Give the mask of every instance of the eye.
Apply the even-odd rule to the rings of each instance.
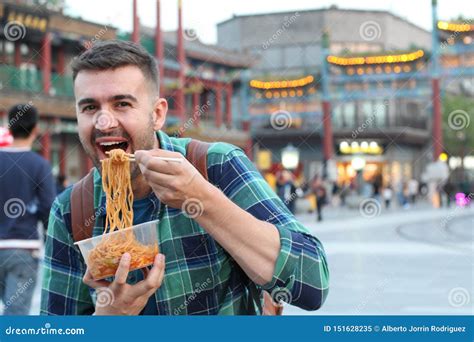
[[[125,101],[121,101],[117,103],[116,106],[119,107],[124,107],[131,106],[130,103],[129,103]]]
[[[94,105],[87,105],[82,108],[82,112],[90,112],[94,111],[97,107]]]

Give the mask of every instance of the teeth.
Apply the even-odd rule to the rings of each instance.
[[[99,144],[102,146],[106,146],[117,145],[123,142],[103,142]]]

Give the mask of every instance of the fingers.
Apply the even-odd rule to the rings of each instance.
[[[94,280],[91,273],[90,272],[88,268],[83,278],[83,282],[88,286],[95,289],[98,288],[103,287],[107,287],[111,284],[110,283],[104,280]]]
[[[143,172],[142,170],[142,173],[149,184],[154,184],[167,188],[173,185],[173,182],[176,181],[177,176],[173,176],[168,174],[164,174],[160,172],[151,171],[147,171]]]
[[[166,151],[155,149],[157,150],[143,151],[135,151],[135,157],[137,162],[140,166],[142,173],[145,173],[145,170],[150,170],[164,174],[173,175],[179,174],[182,169],[182,163],[178,163],[167,161],[162,160],[154,157],[166,157],[179,158],[183,159],[182,155],[178,153]]]
[[[114,283],[118,285],[122,285],[126,284],[126,282],[128,275],[130,266],[131,256],[129,253],[124,253],[121,258],[119,265],[115,274],[115,278]]]
[[[158,254],[155,258],[154,262],[153,267],[149,272],[147,278],[142,281],[138,283],[133,287],[136,292],[137,296],[155,292],[161,285],[164,276],[165,266],[165,256],[162,254]]]

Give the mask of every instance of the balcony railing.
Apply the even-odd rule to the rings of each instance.
[[[0,65],[0,88],[6,90],[33,93],[41,93],[43,90],[43,78],[41,72],[33,69],[17,67],[9,65]],[[73,95],[73,84],[72,77],[51,73],[51,87],[49,95],[53,96],[72,97]]]
[[[322,131],[322,112],[307,113],[292,113],[289,115],[285,113],[279,114],[264,114],[251,116],[251,129],[255,132],[268,132],[272,131],[277,132],[285,131],[287,133],[292,132],[296,133],[309,131],[314,132],[318,132]],[[417,117],[409,117],[399,114],[390,120],[377,120],[377,118],[370,118],[370,120],[365,118],[353,118],[352,120],[342,121],[333,115],[332,119],[332,123],[334,131],[341,130],[353,130],[362,127],[367,130],[376,129],[406,128],[406,127],[423,130],[428,130],[428,118],[423,116]]]

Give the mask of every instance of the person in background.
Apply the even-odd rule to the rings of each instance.
[[[453,198],[455,194],[456,188],[452,181],[449,178],[445,184],[444,184],[442,188],[442,192],[440,192],[440,197],[441,201],[440,206],[442,209],[443,205],[442,197],[442,193],[443,191],[446,197],[446,207],[449,208],[450,208],[452,199]]]
[[[409,180],[407,186],[407,190],[409,199],[412,204],[415,204],[417,196],[418,196],[419,188],[419,183],[415,178],[414,180],[413,178]]]
[[[276,183],[277,194],[279,197],[286,205],[290,211],[293,215],[295,211],[295,202],[297,196],[296,193],[296,187],[294,182],[292,173],[284,169],[277,177],[277,185]]]
[[[42,244],[38,230],[38,221],[42,221],[46,230],[50,208],[56,194],[51,168],[48,162],[36,153],[31,151],[32,145],[38,134],[38,111],[29,104],[19,104],[10,109],[8,114],[9,128],[14,140],[11,146],[0,149],[0,209],[0,240],[0,298],[4,305],[4,315],[25,315],[29,313],[32,298],[35,287],[38,268],[38,262],[37,255]]]
[[[385,202],[386,209],[389,209],[393,195],[393,191],[390,185],[387,185],[383,190],[383,191],[382,195]]]
[[[60,174],[57,176],[56,183],[56,190],[57,194],[59,194],[63,192],[66,188],[68,185],[67,179],[65,175],[64,174]]]
[[[326,189],[322,180],[319,176],[315,176],[312,183],[311,188],[311,189],[314,194],[316,198],[316,203],[317,221],[322,221],[323,217],[322,216],[322,209],[325,204],[326,204],[327,196]]]

